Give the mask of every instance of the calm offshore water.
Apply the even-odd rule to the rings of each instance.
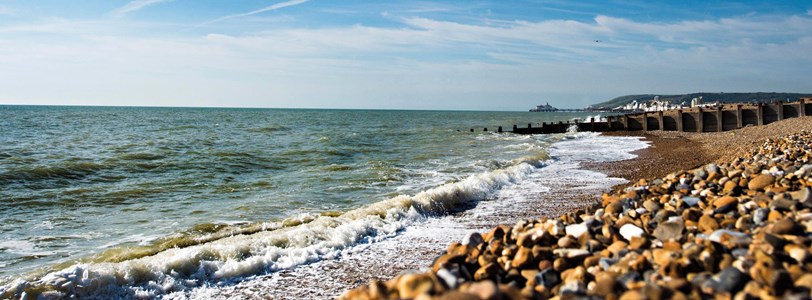
[[[40,107],[0,106],[0,231],[0,292],[19,293],[24,287],[42,286],[59,293],[79,293],[93,288],[86,283],[141,286],[151,282],[185,286],[249,276],[317,260],[350,245],[384,238],[422,219],[464,207],[468,202],[480,200],[504,186],[517,183],[548,159],[546,149],[562,135],[521,136],[480,132],[484,126],[493,131],[499,126],[557,121],[588,117],[583,113],[556,113],[251,109],[191,108]]]

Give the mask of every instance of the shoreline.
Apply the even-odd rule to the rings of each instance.
[[[812,274],[799,268],[784,269],[758,251],[780,251],[763,244],[764,237],[739,236],[738,229],[746,234],[799,234],[811,225],[798,209],[812,206],[812,197],[803,198],[803,188],[797,192],[779,208],[760,194],[793,191],[777,178],[762,186],[761,178],[783,176],[783,167],[791,180],[798,180],[799,167],[782,163],[777,171],[775,161],[787,158],[775,151],[775,147],[804,148],[797,141],[810,139],[810,135],[796,135],[801,132],[812,130],[812,117],[802,117],[761,126],[716,133],[652,132],[616,132],[608,135],[644,137],[651,147],[636,152],[637,158],[623,161],[584,165],[610,175],[627,178],[631,183],[616,185],[602,197],[603,203],[592,208],[564,214],[556,219],[518,219],[515,227],[497,227],[480,235],[469,236],[450,245],[446,254],[434,263],[433,272],[400,276],[387,282],[378,282],[347,292],[344,297],[349,298],[400,293],[400,297],[427,292],[434,295],[468,293],[482,297],[487,295],[505,298],[549,297],[567,294],[607,297],[630,296],[670,297],[719,293],[731,297],[743,289],[750,296],[781,296],[784,292],[803,293],[812,287]],[[767,241],[775,245],[796,245],[788,262],[804,264],[812,256],[802,240],[788,238]],[[711,254],[712,260],[696,266],[692,257],[708,245],[707,238],[722,244]],[[734,212],[748,212],[758,207],[770,207],[769,219],[747,215],[729,217],[732,205]],[[677,219],[654,217],[658,209],[675,211]],[[552,236],[537,241],[539,233],[533,233],[532,242],[522,236],[540,229]],[[591,229],[596,220],[616,228]],[[732,186],[728,176],[738,181],[739,189]],[[629,215],[627,203],[638,209]],[[789,139],[775,140],[788,134],[797,134]],[[652,219],[663,226],[648,227]],[[766,265],[755,273],[749,268]],[[704,273],[685,273],[705,268]],[[752,244],[745,256],[742,248]],[[494,251],[495,241],[503,251]],[[675,260],[684,255],[691,261]],[[662,195],[657,198],[648,198],[647,194]],[[671,181],[670,189],[661,187]],[[625,278],[632,274],[645,277]],[[770,149],[761,148],[769,141]],[[623,201],[622,208],[614,205]]]

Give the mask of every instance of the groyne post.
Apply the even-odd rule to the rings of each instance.
[[[643,118],[643,131],[648,131],[648,114],[649,113],[645,112],[642,114]]]
[[[590,120],[590,131],[595,131],[595,122],[594,117],[591,117]]]
[[[497,131],[499,132],[497,133],[502,133],[503,131],[503,130],[502,126],[499,126]]]
[[[799,116],[802,117],[806,116],[805,107],[805,99],[803,98],[802,97],[799,101]]]
[[[763,112],[763,105],[762,103],[758,103],[757,106],[757,124],[758,126],[762,126],[764,125]]]
[[[677,129],[679,132],[683,132],[684,131],[683,124],[683,113],[682,109],[678,109],[678,114],[676,119],[677,125]]]
[[[664,123],[664,113],[663,111],[659,111],[658,113],[658,117],[659,129],[660,131],[664,131],[665,130]]]
[[[736,107],[737,124],[737,128],[742,128],[743,126],[743,125],[742,104],[737,104]]]
[[[698,123],[697,128],[697,132],[704,132],[704,118],[703,109],[700,107],[698,107],[698,119],[697,117]]]
[[[717,132],[721,132],[723,129],[723,120],[722,107],[720,106],[718,106],[716,111],[717,127]]]
[[[778,101],[776,105],[777,114],[778,120],[779,121],[783,120],[784,116],[783,102],[782,101]]]
[[[513,127],[513,131],[516,132],[518,128],[517,125],[514,124]]]

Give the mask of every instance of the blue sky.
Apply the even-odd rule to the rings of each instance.
[[[812,2],[708,1],[332,1],[309,0],[273,1],[149,0],[119,1],[0,1],[0,104],[199,106],[491,110],[525,110],[544,101],[560,107],[581,107],[620,95],[643,93],[667,94],[697,92],[812,92]]]

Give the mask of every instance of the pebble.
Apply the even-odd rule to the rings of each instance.
[[[633,237],[642,237],[645,232],[641,228],[636,226],[632,224],[625,224],[620,228],[619,233],[622,237],[628,241],[631,241]]]

